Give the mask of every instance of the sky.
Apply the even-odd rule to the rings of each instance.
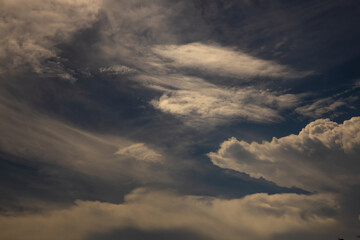
[[[117,239],[196,240],[286,240],[360,239],[360,2],[355,0],[302,1],[286,0],[197,0],[191,1],[153,0],[0,0],[0,238],[5,240],[113,240]]]

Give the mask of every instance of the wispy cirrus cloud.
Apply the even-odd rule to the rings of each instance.
[[[331,113],[336,114],[336,110],[341,107],[346,106],[351,106],[351,103],[358,99],[358,97],[351,97],[335,99],[332,97],[327,97],[325,98],[319,99],[310,104],[298,107],[295,110],[297,113],[305,116],[315,118],[319,118],[325,115],[326,114]]]
[[[352,86],[352,87],[338,93],[332,95],[328,97],[320,98],[316,99],[309,103],[302,106],[296,107],[295,112],[304,116],[315,118],[319,118],[327,115],[331,115],[335,116],[340,114],[338,109],[346,107],[347,108],[355,108],[354,102],[355,102],[359,99],[358,95],[359,89],[359,85],[356,80]]]
[[[52,67],[44,65],[45,60],[51,58],[58,59],[58,49],[55,45],[68,41],[74,33],[84,28],[91,26],[97,19],[97,15],[101,5],[100,1],[73,0],[65,1],[58,0],[52,1],[29,1],[21,0],[17,1],[5,0],[1,2],[0,13],[2,17],[0,20],[0,30],[2,34],[2,39],[0,43],[0,64],[1,62],[0,72],[19,70],[19,68],[29,68],[38,73],[44,73],[52,72]],[[58,66],[55,73],[66,74]]]
[[[116,75],[123,75],[137,73],[137,70],[124,65],[112,65],[114,66],[107,67],[103,67],[99,68],[99,72],[104,73],[106,73]]]
[[[258,90],[252,87],[236,88],[226,88],[209,83],[200,78],[177,75],[169,75],[167,76],[150,78],[145,76],[139,77],[142,81],[147,82],[148,86],[165,92],[159,99],[155,99],[151,102],[154,107],[164,112],[173,114],[183,120],[189,125],[198,126],[204,125],[208,126],[220,124],[233,120],[268,123],[280,121],[284,118],[279,114],[283,110],[297,105],[299,101],[300,97],[293,94],[284,94],[262,90]]]
[[[274,60],[267,60],[252,56],[236,48],[215,43],[197,42],[182,44],[182,37],[179,33],[190,27],[189,25],[181,25],[171,26],[173,21],[187,4],[175,4],[170,8],[166,8],[167,4],[161,1],[143,4],[139,9],[136,2],[124,2],[119,10],[116,6],[104,4],[104,10],[110,27],[101,30],[104,44],[100,46],[104,59],[118,59],[120,64],[127,64],[135,68],[139,71],[128,77],[139,82],[147,87],[162,91],[163,95],[150,101],[150,105],[161,111],[179,118],[188,125],[197,126],[213,126],[236,120],[263,123],[278,122],[284,119],[282,115],[283,110],[297,107],[301,96],[293,94],[262,89],[252,80],[259,79],[270,79],[275,81],[279,79],[291,79],[304,77],[314,73],[310,71],[298,71],[289,66],[278,63]],[[224,76],[238,79],[239,83],[247,82],[248,86],[228,87],[224,84],[219,83]],[[108,73],[123,73],[128,71],[121,66],[117,71],[111,67],[101,67],[100,71]],[[207,79],[209,75],[219,78],[219,82],[215,84]],[[196,74],[187,69],[198,70]],[[118,15],[118,10],[124,13]]]
[[[184,45],[157,45],[151,50],[160,57],[148,58],[147,63],[154,68],[150,73],[146,71],[134,78],[147,86],[165,92],[159,99],[152,100],[151,104],[156,108],[164,112],[169,113],[183,120],[186,124],[194,126],[212,126],[235,120],[243,121],[269,123],[284,120],[280,113],[286,109],[294,108],[300,103],[301,95],[290,94],[267,90],[263,90],[254,84],[244,87],[239,86],[230,88],[223,85],[208,82],[205,78],[190,76],[183,72],[182,68],[200,69],[205,75],[209,74],[220,77],[225,76],[237,77],[250,82],[255,78],[293,78],[304,77],[312,72],[298,72],[287,66],[282,65],[275,62],[256,58],[230,47],[222,47],[218,45],[201,43],[191,43]],[[158,67],[159,71],[155,72]]]
[[[119,149],[115,154],[122,156],[133,158],[140,161],[151,162],[160,162],[164,159],[162,159],[162,155],[147,146],[146,144],[142,143],[136,143],[129,146],[122,148]]]
[[[249,81],[253,78],[261,77],[270,78],[300,78],[312,74],[310,71],[304,72],[297,71],[288,66],[283,65],[270,60],[266,60],[254,57],[234,48],[221,46],[214,44],[207,44],[196,42],[183,45],[159,45],[152,48],[155,53],[168,60],[167,65],[178,68],[181,67],[198,69],[209,73],[221,76],[229,76],[243,79],[245,81]]]
[[[85,174],[111,180],[129,178],[142,183],[148,182],[167,181],[168,177],[164,171],[158,170],[153,167],[154,164],[164,163],[164,159],[161,153],[151,147],[147,144],[132,141],[124,137],[116,135],[103,135],[80,129],[44,115],[15,101],[0,97],[0,113],[2,117],[0,128],[2,135],[0,139],[0,146],[3,151],[13,155],[28,159],[37,163],[50,164],[58,165]]]

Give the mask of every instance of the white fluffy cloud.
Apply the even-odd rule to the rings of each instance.
[[[249,80],[254,77],[289,78],[294,78],[303,77],[311,73],[309,72],[298,72],[287,66],[282,65],[272,61],[260,59],[249,55],[241,51],[229,47],[200,43],[192,43],[184,45],[160,45],[153,48],[154,52],[165,58],[172,60],[169,65],[176,67],[197,68],[204,71],[211,72],[212,74],[243,78],[245,80]]]
[[[97,18],[97,14],[102,1],[90,0],[37,0],[33,1],[25,0],[1,0],[0,16],[1,14],[0,25],[1,38],[0,47],[0,61],[1,65],[0,72],[6,70],[7,71],[16,69],[21,66],[27,65],[37,72],[41,72],[46,71],[42,65],[42,61],[48,58],[57,56],[57,50],[55,45],[68,40],[72,34],[80,29],[90,26]]]
[[[280,185],[289,187],[294,186],[301,187],[307,190],[337,190],[345,188],[350,184],[360,184],[360,163],[359,159],[360,153],[360,117],[354,117],[340,125],[327,119],[320,119],[310,123],[296,135],[291,135],[280,138],[273,138],[272,141],[265,141],[261,143],[253,142],[249,143],[232,138],[222,143],[219,150],[208,154],[212,162],[219,167],[233,169],[238,171],[247,173],[254,177],[263,177]]]
[[[209,239],[218,239],[231,240],[240,238],[253,240],[270,239],[278,234],[296,233],[299,235],[309,233],[315,233],[319,235],[326,235],[330,229],[336,229],[337,223],[333,217],[324,213],[328,209],[336,209],[337,205],[331,195],[318,194],[314,195],[280,194],[273,195],[261,194],[253,194],[240,199],[227,200],[218,198],[190,196],[182,196],[162,191],[151,191],[144,189],[137,189],[125,197],[125,202],[120,204],[86,201],[77,201],[75,206],[71,208],[52,211],[45,214],[34,214],[22,216],[0,216],[0,235],[1,239],[24,240],[60,239],[77,240],[86,239],[93,234],[104,233],[129,228],[147,231],[158,231],[185,230],[197,233]]]

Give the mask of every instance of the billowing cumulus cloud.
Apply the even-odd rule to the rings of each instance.
[[[231,240],[241,238],[254,240],[259,239],[270,239],[277,234],[296,233],[300,235],[316,231],[317,235],[324,235],[331,229],[336,229],[338,224],[332,216],[326,213],[326,209],[336,209],[337,205],[331,195],[318,194],[314,195],[280,194],[275,195],[259,194],[250,195],[240,199],[227,200],[218,198],[190,196],[183,196],[163,191],[151,191],[144,189],[137,189],[125,197],[125,202],[121,204],[89,201],[77,201],[74,207],[52,211],[42,214],[33,214],[21,216],[0,216],[0,237],[4,239],[21,240],[63,239],[76,240],[86,239],[93,234],[99,234],[129,228],[147,231],[156,231],[183,230],[197,233],[209,239],[218,239]]]
[[[296,135],[291,135],[280,138],[273,138],[272,141],[265,141],[261,143],[255,142],[250,143],[232,138],[222,143],[220,148],[217,152],[209,153],[208,155],[213,163],[219,167],[233,169],[238,171],[247,173],[254,177],[263,177],[282,186],[297,186],[309,190],[316,190],[320,191],[329,190],[337,190],[345,188],[349,185],[359,184],[360,180],[359,173],[360,163],[359,159],[360,151],[360,117],[354,117],[341,124],[333,122],[328,119],[320,119],[310,123]]]
[[[19,67],[30,66],[32,70],[39,73],[42,72],[55,71],[43,65],[44,60],[50,58],[57,58],[57,53],[56,44],[69,40],[72,35],[77,31],[83,28],[89,27],[97,18],[97,14],[100,8],[101,1],[89,0],[54,0],[50,1],[42,0],[36,1],[18,0],[14,1],[10,0],[3,0],[1,3],[0,15],[2,16],[0,20],[0,29],[2,38],[0,44],[0,60],[1,66],[0,71],[18,69]]]
[[[160,45],[153,48],[154,52],[165,58],[172,60],[169,65],[176,67],[196,68],[222,76],[227,76],[243,78],[246,80],[256,77],[285,78],[294,78],[303,77],[311,73],[309,72],[298,72],[288,67],[272,61],[260,59],[249,55],[241,51],[227,47],[201,43],[191,43],[184,45]]]

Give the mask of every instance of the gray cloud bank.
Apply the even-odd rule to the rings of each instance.
[[[270,239],[279,234],[292,233],[305,234],[316,230],[318,234],[325,234],[332,228],[337,229],[337,221],[332,217],[322,212],[327,208],[334,209],[337,205],[331,196],[318,194],[310,196],[293,194],[281,194],[277,195],[257,194],[251,195],[244,198],[227,200],[216,198],[177,195],[170,192],[137,189],[125,197],[125,204],[114,204],[101,202],[79,201],[71,208],[52,211],[45,214],[32,214],[34,215],[0,217],[0,235],[5,239],[19,240],[64,239],[75,240],[86,239],[92,235],[109,232],[116,230],[129,228],[150,231],[162,230],[166,231],[180,229],[197,233],[209,239],[221,239],[230,240],[239,238],[254,239]]]

